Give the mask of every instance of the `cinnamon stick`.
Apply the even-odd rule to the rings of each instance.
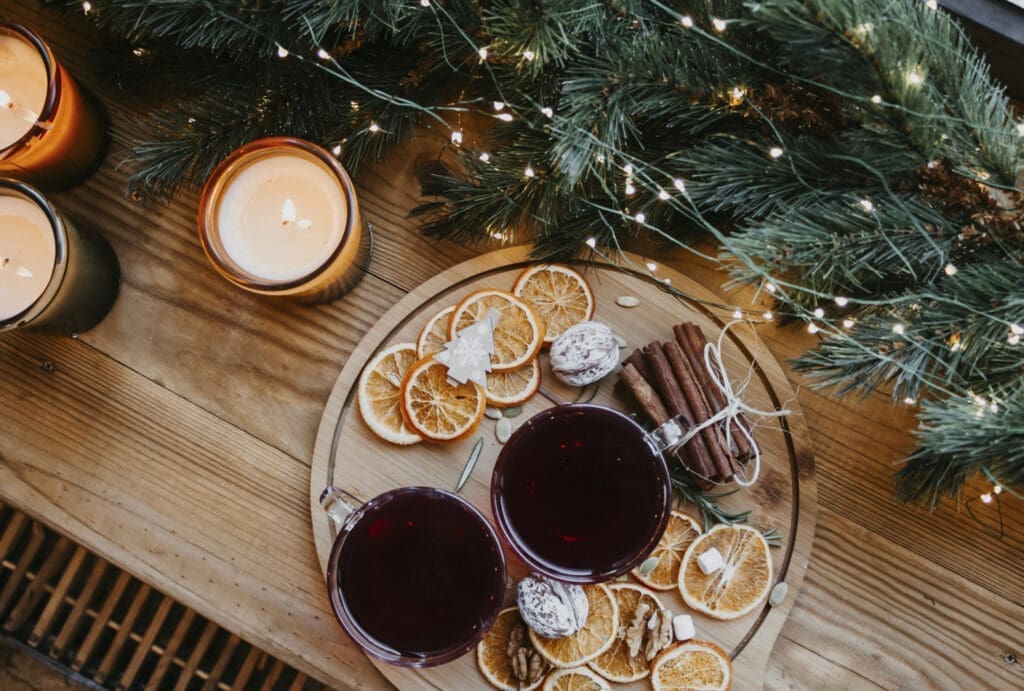
[[[708,422],[711,416],[710,407],[706,400],[698,379],[680,346],[675,341],[663,344],[663,351],[684,394],[694,415],[694,420],[698,425]],[[721,480],[730,480],[739,468],[717,425],[713,424],[702,429],[699,435],[703,437]]]
[[[660,343],[654,342],[644,347],[642,351],[649,370],[652,376],[651,383],[660,396],[671,417],[680,416],[686,419],[688,424],[692,425],[695,417],[664,353]],[[688,455],[696,466],[695,470],[704,477],[713,479],[718,475],[717,466],[713,459],[704,439],[701,435],[696,435],[685,446]]]
[[[693,323],[677,324],[673,329],[677,341],[687,356],[703,383],[703,387],[709,394],[709,399],[718,413],[725,407],[724,395],[713,382],[703,354],[707,341],[702,331]],[[756,454],[748,436],[751,428],[742,413],[729,418],[730,434],[736,446],[736,455],[743,460],[751,458]],[[725,372],[718,372],[719,376],[725,376]]]
[[[625,358],[624,362],[633,365],[641,376],[648,382],[653,382],[653,377],[644,357],[643,353],[640,349],[636,349],[629,357]]]
[[[623,367],[620,373],[620,379],[632,393],[643,410],[656,425],[661,425],[668,421],[670,416],[655,391],[632,363],[627,362]]]

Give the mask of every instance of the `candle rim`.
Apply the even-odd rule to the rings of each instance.
[[[54,267],[46,287],[37,299],[23,311],[6,319],[0,319],[0,332],[14,329],[33,319],[48,306],[56,295],[64,279],[67,267],[67,255],[68,249],[66,228],[63,219],[57,209],[38,189],[26,183],[9,178],[0,177],[0,196],[19,196],[37,205],[43,212],[50,224],[54,234]],[[7,191],[13,191],[14,195],[8,195]]]
[[[314,280],[329,269],[341,253],[355,231],[354,224],[358,216],[355,212],[358,208],[354,186],[346,170],[337,159],[325,149],[310,141],[290,136],[273,136],[255,140],[236,149],[214,169],[203,188],[198,209],[198,231],[200,242],[207,257],[222,276],[240,287],[261,292],[286,292],[302,286]],[[346,201],[348,211],[339,241],[329,257],[314,272],[296,279],[282,280],[263,279],[239,271],[222,257],[213,245],[210,237],[217,224],[215,217],[228,177],[239,163],[250,157],[273,155],[275,148],[284,153],[297,149],[321,161],[336,178]]]
[[[4,159],[21,150],[28,141],[37,136],[42,129],[41,123],[48,122],[53,116],[61,89],[60,82],[60,74],[57,68],[57,62],[51,50],[38,34],[20,23],[14,22],[0,22],[0,33],[13,34],[25,41],[38,51],[43,61],[47,77],[46,95],[43,106],[36,121],[26,133],[20,138],[4,148],[0,149],[0,159]]]

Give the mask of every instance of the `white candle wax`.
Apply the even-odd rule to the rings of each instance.
[[[40,53],[35,47],[18,36],[0,33],[0,150],[9,147],[28,133],[38,118],[45,104],[48,86],[48,79],[46,66]]]
[[[346,197],[338,178],[323,164],[299,153],[283,152],[268,155],[243,164],[224,187],[217,208],[217,230],[226,255],[242,270],[263,280],[283,282],[301,279],[313,273],[327,262],[339,245],[343,236],[348,212]]]
[[[0,320],[9,319],[29,308],[44,292],[52,275],[56,257],[56,249],[53,229],[47,216],[39,206],[25,198],[10,196],[0,196]]]

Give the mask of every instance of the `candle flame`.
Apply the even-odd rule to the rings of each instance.
[[[293,200],[290,198],[286,198],[282,206],[282,211],[281,215],[283,224],[287,226],[288,224],[296,222],[297,218],[297,211]]]

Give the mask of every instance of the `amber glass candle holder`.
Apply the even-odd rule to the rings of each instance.
[[[23,330],[58,336],[72,336],[96,326],[110,310],[118,294],[120,273],[117,258],[109,243],[99,234],[87,228],[76,227],[36,189],[23,182],[0,178],[0,333]]]
[[[0,23],[0,107],[5,109],[6,127],[0,128],[0,176],[21,180],[43,189],[62,189],[79,182],[96,167],[104,144],[105,121],[96,102],[81,91],[71,76],[57,61],[50,49],[37,34],[22,25],[11,23]]]
[[[369,231],[364,228],[353,183],[336,158],[319,146],[303,140],[285,137],[259,139],[235,151],[215,169],[204,187],[199,205],[198,226],[200,241],[210,261],[224,278],[245,290],[259,294],[294,298],[304,302],[326,302],[342,296],[360,280],[370,253]]]

